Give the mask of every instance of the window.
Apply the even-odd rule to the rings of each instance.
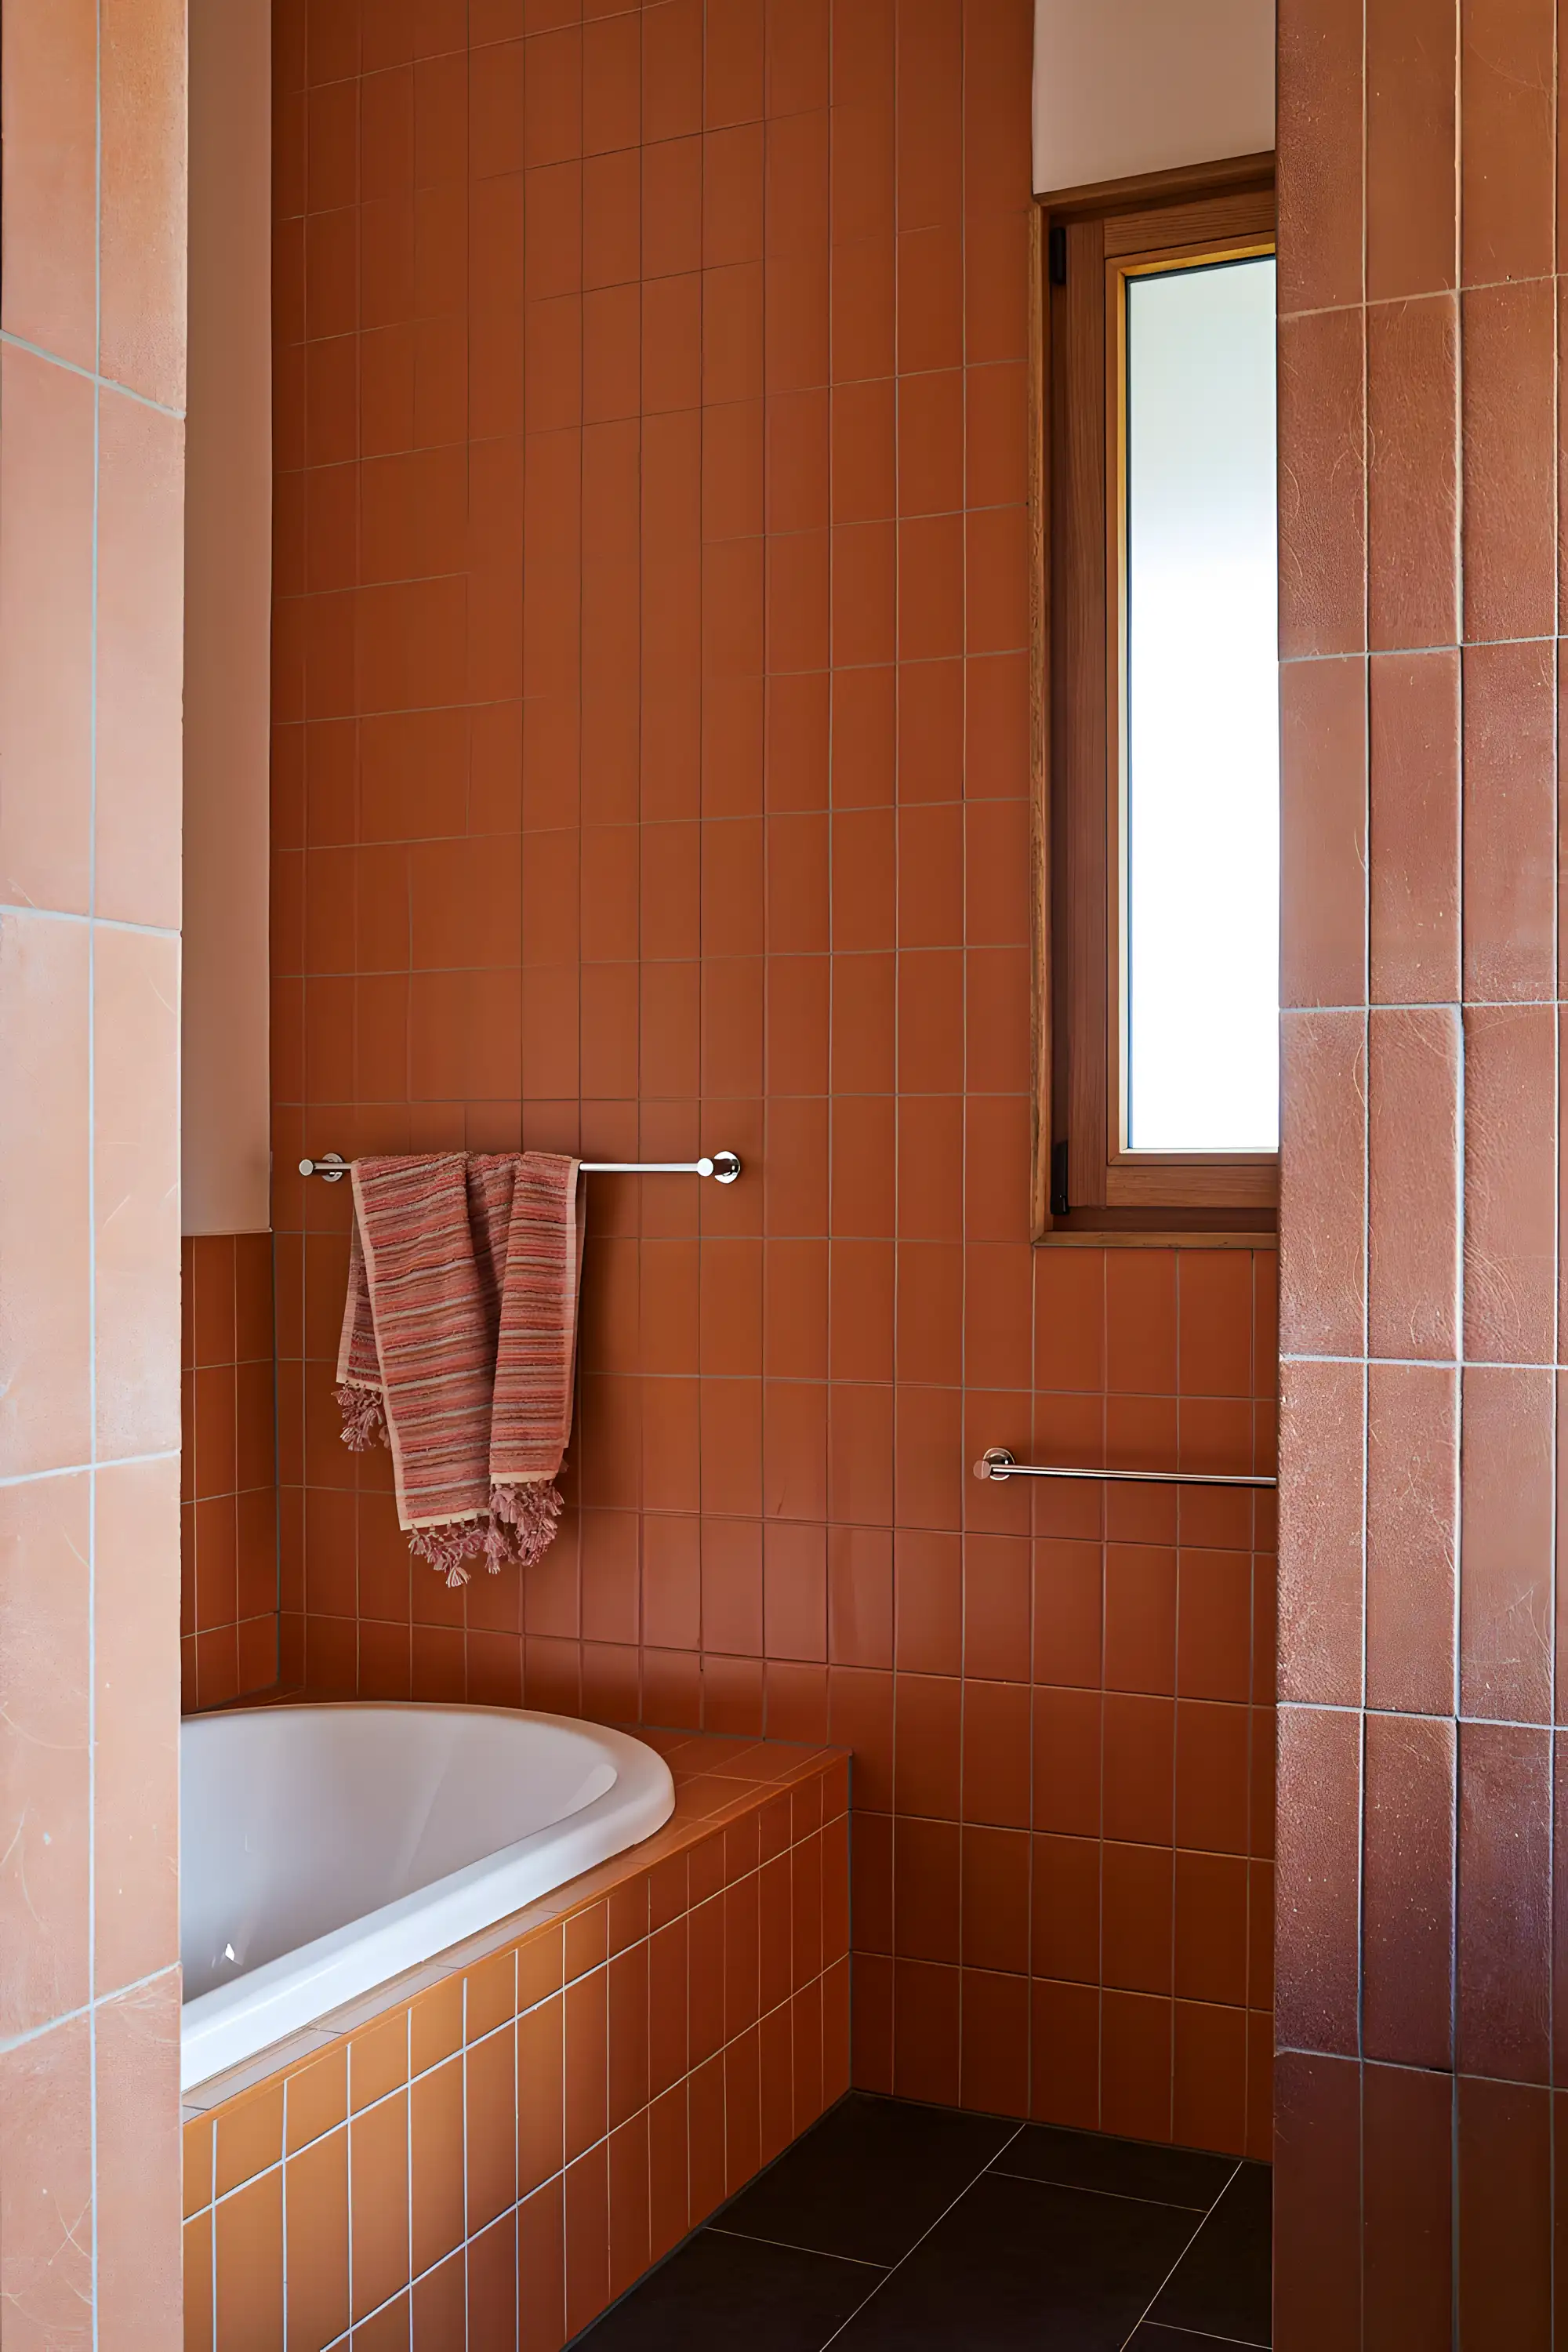
[[[1039,722],[1040,857],[1037,1225],[1041,1232],[1139,1230],[1254,1234],[1272,1226],[1278,1193],[1278,910],[1279,890],[1275,331],[1272,191],[1258,185],[1173,201],[1172,196],[1046,219],[1040,244]]]

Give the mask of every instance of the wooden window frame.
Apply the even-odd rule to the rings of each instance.
[[[1123,659],[1123,286],[1128,276],[1184,260],[1224,259],[1274,248],[1273,157],[1263,156],[1052,198],[1035,206],[1031,248],[1031,416],[1035,819],[1035,1133],[1032,1222],[1037,1241],[1195,1242],[1255,1246],[1277,1229],[1279,1153],[1129,1152],[1122,1139],[1124,888],[1121,833],[1125,788],[1121,735]]]

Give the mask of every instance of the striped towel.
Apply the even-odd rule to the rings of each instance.
[[[563,1505],[554,1483],[570,1433],[576,1315],[582,1252],[579,1164],[574,1159],[531,1153],[368,1157],[353,1162],[353,1207],[348,1289],[337,1370],[345,1444],[355,1451],[385,1442],[393,1454],[398,1516],[414,1552],[446,1572],[449,1586],[468,1581],[468,1559],[482,1552],[493,1574],[507,1559],[530,1564],[550,1546]]]

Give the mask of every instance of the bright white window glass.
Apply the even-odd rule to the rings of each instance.
[[[1276,477],[1275,262],[1260,257],[1128,278],[1126,284],[1127,1145],[1133,1150],[1272,1150],[1278,1147],[1279,795]]]

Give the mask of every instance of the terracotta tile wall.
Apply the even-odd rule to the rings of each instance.
[[[182,1402],[182,1702],[185,1710],[219,1705],[275,1684],[278,1674],[278,1508],[271,1236],[264,1234],[187,1236],[183,1244]]]
[[[658,0],[643,8],[502,0],[389,8],[279,1],[274,1036],[285,1674],[323,1689],[500,1701],[853,1746],[857,1757],[858,2075],[901,2091],[1240,2147],[1266,2133],[1272,1526],[1248,1506],[1030,1497],[968,1476],[985,1444],[1219,1467],[1272,1461],[1273,1254],[1030,1251],[1026,379],[1030,15],[1020,0]],[[739,1185],[593,1179],[571,1516],[540,1571],[451,1591],[410,1561],[390,1509],[387,1457],[345,1454],[330,1389],[346,1258],[346,1191],[293,1177],[300,1152],[520,1143],[603,1158],[742,1154]]]
[[[0,38],[0,1091],[5,1106],[0,1158],[0,2307],[7,2352],[73,2343],[167,2344],[179,2329],[177,1801],[179,1175],[178,1121],[184,190],[184,16],[178,6],[104,3],[5,10]]]
[[[1555,1573],[1559,1175],[1558,390],[1559,114],[1554,10],[1505,0],[1420,9],[1403,0],[1281,0],[1280,184],[1287,1116],[1283,1296],[1278,2344],[1544,2346],[1563,2330],[1563,2272],[1553,2286],[1552,2150],[1563,2126],[1562,1694]]]
[[[693,1739],[673,1748],[678,1815],[648,1845],[573,1883],[558,1904],[521,1915],[460,1964],[185,2124],[185,2352],[245,2346],[444,2352],[463,2342],[489,2352],[555,2352],[839,2097],[848,2080],[847,1787],[843,1759]]]

